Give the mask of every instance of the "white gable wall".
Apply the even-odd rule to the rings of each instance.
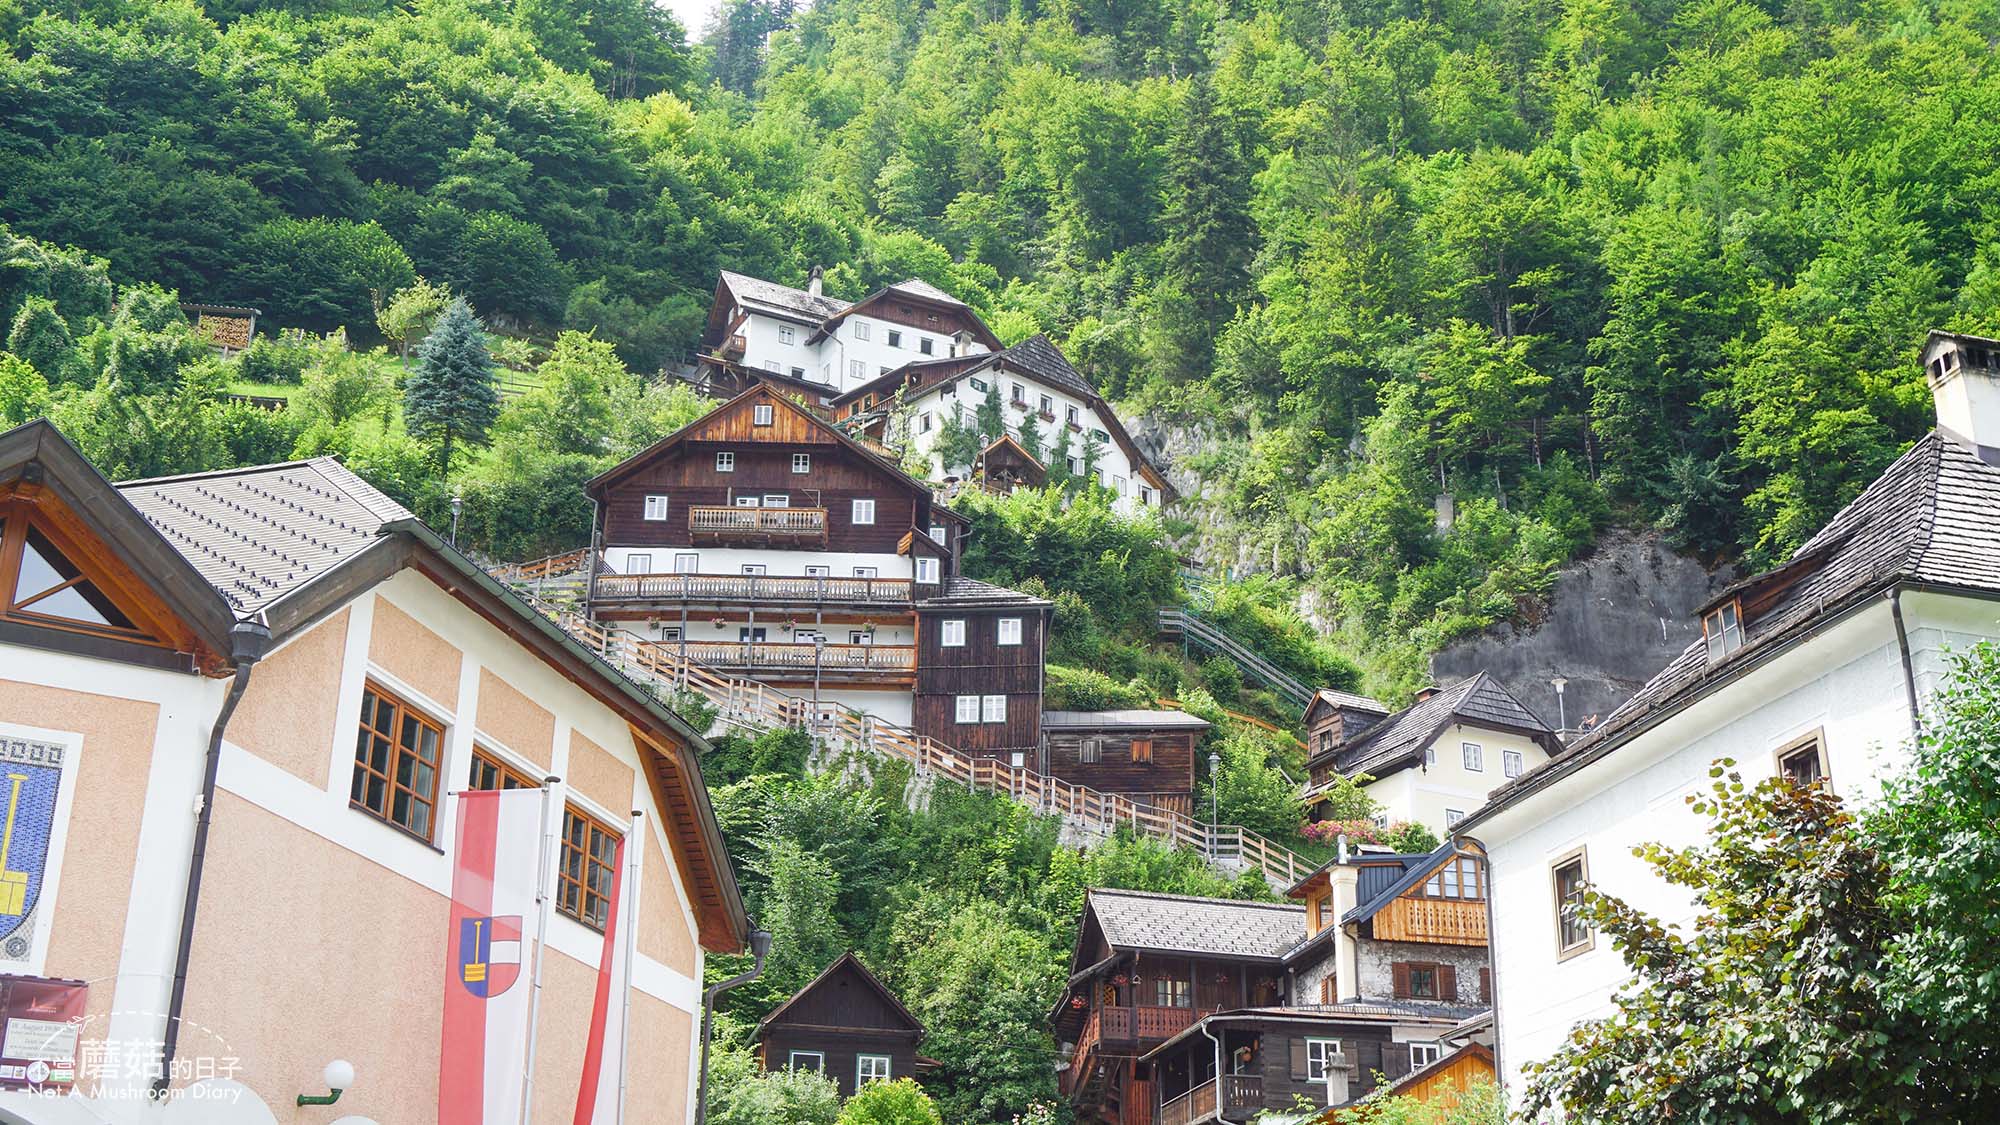
[[[1540,743],[1518,733],[1458,723],[1446,728],[1430,746],[1435,759],[1428,764],[1404,769],[1363,787],[1365,792],[1383,806],[1383,814],[1391,821],[1409,821],[1422,824],[1441,834],[1447,832],[1451,812],[1468,815],[1484,804],[1489,793],[1509,780],[1504,770],[1504,752],[1517,752],[1523,755],[1523,772],[1533,769],[1548,758]],[[1479,745],[1482,769],[1476,771],[1465,768],[1465,744]]]

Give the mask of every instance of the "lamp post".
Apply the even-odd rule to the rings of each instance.
[[[452,518],[450,542],[452,546],[456,547],[463,501],[461,488],[454,490],[450,503]]]
[[[1219,779],[1220,757],[1218,752],[1211,750],[1208,759],[1210,770],[1211,794],[1211,825],[1219,824]]]
[[[1564,694],[1567,682],[1567,678],[1559,675],[1549,680],[1556,692],[1558,700],[1559,718],[1558,735],[1567,730],[1565,698]]]

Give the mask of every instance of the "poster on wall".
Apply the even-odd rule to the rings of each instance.
[[[57,868],[69,795],[64,788],[65,772],[74,769],[75,747],[54,738],[24,736],[0,726],[0,974],[13,973],[39,977],[53,905],[53,876]]]
[[[74,1085],[78,1076],[79,1042],[88,995],[86,982],[0,975],[0,1089],[64,1090]]]

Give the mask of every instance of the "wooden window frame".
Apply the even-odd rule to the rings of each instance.
[[[766,403],[753,404],[753,426],[758,427],[774,426],[775,422],[775,409],[774,404]]]
[[[976,694],[956,694],[954,698],[954,721],[956,725],[975,725],[979,723],[980,703],[980,696]],[[971,709],[972,718],[966,718],[968,700],[972,704]]]
[[[851,502],[850,523],[856,526],[873,526],[876,521],[876,501],[872,498],[853,498]]]
[[[1711,662],[1723,659],[1742,648],[1746,638],[1740,599],[1732,599],[1703,615],[1702,624],[1707,655]]]
[[[1524,751],[1502,749],[1502,767],[1503,777],[1510,779],[1516,778],[1526,771]]]
[[[1484,749],[1481,743],[1461,740],[1461,760],[1462,768],[1467,772],[1484,772]]]
[[[966,646],[966,620],[962,618],[956,619],[941,619],[939,630],[939,648],[961,648]]]
[[[1003,617],[996,619],[996,645],[1007,647],[1020,646],[1023,642],[1023,619],[1019,617]],[[1012,639],[1008,638],[1008,626],[1012,627]]]
[[[1101,762],[1102,752],[1102,740],[1094,737],[1084,737],[1078,741],[1078,759],[1080,764],[1097,764]]]
[[[856,1086],[857,1090],[869,1082],[874,1081],[888,1082],[893,1080],[893,1057],[885,1054],[859,1053],[856,1059]],[[866,1064],[872,1061],[879,1061],[882,1065],[880,1075],[870,1075],[866,1073]]]
[[[1833,791],[1829,756],[1823,726],[1780,745],[1774,750],[1772,758],[1776,777],[1789,777],[1786,767],[1787,761],[1801,756],[1803,752],[1811,751],[1817,760],[1819,777],[1811,786]]]
[[[791,473],[796,474],[809,474],[811,470],[811,454],[794,452],[791,458]]]
[[[793,1050],[788,1052],[786,1070],[796,1070],[801,1069],[798,1061],[802,1058],[818,1059],[818,1064],[810,1068],[816,1073],[825,1074],[825,1052],[820,1051]]]
[[[1480,861],[1475,856],[1459,853],[1441,864],[1414,891],[1418,897],[1449,901],[1484,902],[1484,877]],[[1457,888],[1455,894],[1448,890],[1445,874],[1448,868],[1452,873],[1451,884]]]
[[[937,583],[937,570],[938,560],[928,557],[919,557],[915,560],[914,575],[914,580],[919,583],[927,585],[933,585]]]
[[[659,522],[668,520],[670,516],[670,494],[646,494],[644,501],[644,506],[642,512],[642,520],[648,522]],[[654,501],[658,501],[658,514],[654,515]]]
[[[1442,1001],[1442,974],[1438,963],[1430,962],[1406,962],[1409,999],[1420,1000]],[[1419,973],[1426,974],[1429,985],[1427,996],[1418,986]]]
[[[1412,1071],[1419,1070],[1435,1063],[1442,1057],[1442,1049],[1439,1043],[1435,1041],[1409,1041],[1407,1045],[1411,1053]],[[1417,1056],[1420,1050],[1429,1052],[1429,1057],[1420,1063]]]
[[[1330,1006],[1338,1003],[1338,979],[1336,974],[1330,973],[1319,981],[1319,1003],[1323,1006]]]
[[[164,617],[148,601],[147,592],[133,589],[121,576],[108,570],[90,551],[29,502],[0,496],[0,618],[38,628],[111,639],[154,648],[171,649],[172,630],[164,627]],[[13,604],[27,549],[27,535],[31,529],[41,535],[53,550],[79,572],[75,578],[32,595],[34,600],[22,608]],[[132,627],[95,623],[65,616],[37,612],[32,605],[56,592],[86,583],[92,586],[129,621]]]
[[[477,791],[493,789],[513,790],[541,788],[541,783],[485,746],[475,743],[468,776],[468,788]],[[480,775],[483,766],[502,784],[496,785],[482,785]]]
[[[735,453],[731,451],[718,451],[715,456],[715,472],[720,473],[733,473],[735,469]]]
[[[1153,760],[1153,740],[1149,738],[1133,738],[1130,744],[1130,759],[1132,764],[1151,764]]]
[[[1335,1069],[1345,1069],[1345,1056],[1339,1039],[1307,1036],[1304,1040],[1307,1066],[1306,1079],[1310,1081],[1325,1081]],[[1319,1058],[1314,1057],[1314,1047],[1324,1048],[1331,1047],[1331,1052],[1321,1049]],[[1320,1069],[1318,1075],[1312,1072],[1316,1063]]]
[[[1009,697],[1004,694],[982,694],[981,699],[981,720],[983,724],[1003,724],[1008,723]],[[992,717],[995,701],[998,701],[998,717]]]
[[[434,847],[439,818],[439,779],[443,776],[449,749],[449,726],[371,677],[364,679],[363,715],[358,721],[357,736],[385,737],[383,732],[368,721],[368,699],[371,694],[391,704],[394,710],[388,734],[391,750],[386,773],[376,770],[369,762],[358,740],[350,781],[350,808],[360,811],[395,830]],[[416,756],[419,765],[429,765],[431,780],[427,793],[399,782],[402,760],[409,751],[403,746],[398,733],[406,717],[419,724],[419,739],[424,728],[436,733],[437,760],[424,764],[420,752]],[[397,792],[407,792],[414,802],[430,810],[423,833],[393,818]],[[366,789],[358,799],[352,790],[364,778],[380,778],[384,784],[385,806],[379,811],[366,802]]]
[[[616,877],[617,842],[625,835],[588,811],[572,803],[565,803],[556,895],[556,912],[598,932],[603,932],[609,919],[610,901]],[[601,858],[596,849],[600,836],[611,843],[609,855]],[[601,868],[605,873],[605,882],[601,892],[592,887],[593,878]],[[583,842],[580,848],[573,836],[573,826],[582,826]],[[572,855],[581,861],[578,873],[572,874]],[[605,921],[597,921],[592,906],[601,908]]]
[[[1595,929],[1583,925],[1584,935],[1579,941],[1565,945],[1563,938],[1565,896],[1562,888],[1561,873],[1573,865],[1577,868],[1580,887],[1589,887],[1589,873],[1587,847],[1579,847],[1563,854],[1549,863],[1555,927],[1555,939],[1558,963],[1591,951],[1595,944]]]

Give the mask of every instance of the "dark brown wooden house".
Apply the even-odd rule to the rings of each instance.
[[[1040,488],[1048,482],[1048,472],[1043,463],[1028,452],[1013,436],[1003,434],[981,452],[974,466],[974,475],[986,490],[1005,495],[1019,488]]]
[[[819,1070],[836,1082],[843,1097],[851,1097],[865,1081],[911,1078],[931,1063],[916,1053],[925,1029],[896,996],[850,952],[839,959],[761,1021],[756,1031],[760,1060],[767,1071],[801,1068]]]
[[[965,577],[952,577],[943,592],[917,605],[917,668],[913,729],[977,757],[1000,758],[1012,764],[1033,767],[1040,747],[1045,649],[1052,602]]]
[[[1118,710],[1114,711],[1052,711],[1042,714],[1043,758],[1040,772],[1104,792],[1123,795],[1142,805],[1192,815],[1197,743],[1211,724],[1196,716],[1173,710]]]

